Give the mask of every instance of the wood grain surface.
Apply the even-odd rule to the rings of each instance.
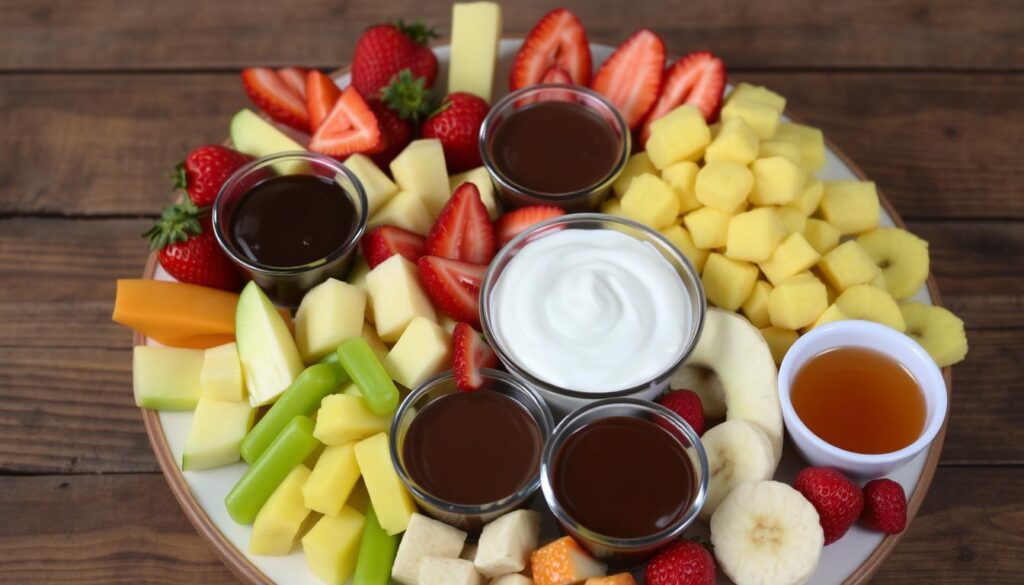
[[[147,258],[141,234],[168,198],[167,175],[191,146],[223,140],[230,115],[246,104],[237,75],[242,66],[299,64],[332,69],[350,60],[357,33],[378,21],[416,16],[447,29],[449,2],[311,0],[284,11],[280,1],[236,2],[92,0],[4,0],[0,7],[0,352],[0,583],[229,583],[233,578],[189,525],[159,473],[131,395],[131,334],[110,321],[115,278],[138,276]],[[1024,304],[1024,8],[1018,0],[869,0],[827,3],[810,0],[687,2],[579,0],[565,3],[581,16],[593,41],[618,42],[633,28],[647,25],[663,35],[671,53],[709,48],[727,59],[732,79],[766,84],[788,96],[791,110],[818,127],[883,189],[914,231],[930,242],[932,269],[946,304],[965,320],[972,352],[955,369],[951,416],[939,470],[918,517],[874,578],[877,583],[1019,583],[1024,565]],[[522,36],[550,3],[524,0],[505,6],[506,33]]]

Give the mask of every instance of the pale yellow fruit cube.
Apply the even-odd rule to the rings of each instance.
[[[770,321],[773,326],[796,330],[811,324],[829,307],[825,285],[814,279],[797,279],[782,281],[768,294],[767,305]]]
[[[295,334],[296,344],[303,361],[309,363],[315,362],[336,349],[341,343],[360,336],[363,328],[367,293],[360,288],[349,283],[330,278],[306,292],[297,310],[295,318]]]
[[[182,455],[182,470],[198,470],[216,468],[239,461],[241,443],[253,424],[256,410],[246,400],[223,400],[200,396],[189,429]]]
[[[773,289],[772,285],[764,281],[760,280],[755,283],[753,290],[741,306],[742,312],[753,325],[758,328],[762,328],[771,325],[767,302],[768,296]]]
[[[316,439],[328,446],[339,446],[386,431],[390,428],[391,420],[390,416],[381,416],[372,412],[360,394],[355,395],[340,393],[327,396],[322,400],[316,421],[313,434]]]
[[[360,473],[354,451],[354,442],[340,445],[328,446],[323,450],[303,488],[304,505],[309,509],[324,514],[337,515],[350,496],[360,477]]]
[[[498,215],[498,206],[496,200],[494,184],[485,166],[481,166],[474,169],[457,174],[449,177],[449,187],[451,192],[455,191],[457,187],[466,182],[471,182],[477,187],[481,200],[487,210],[489,215],[492,220],[496,219]]]
[[[836,290],[843,291],[854,285],[870,283],[878,277],[880,270],[860,244],[851,240],[841,244],[823,256],[819,262],[818,267],[827,280]]]
[[[204,350],[195,349],[160,347],[140,345],[134,347],[132,372],[134,396],[138,407],[159,410],[191,410],[195,408],[201,394],[200,378],[204,360]]]
[[[490,102],[502,25],[501,6],[493,2],[453,3],[452,14],[450,60],[448,75],[448,93],[468,92]]]
[[[458,558],[454,559],[441,557],[424,557],[420,563],[420,569],[418,577],[418,585],[484,585],[485,579],[476,569],[472,562]]]
[[[720,130],[705,150],[704,157],[706,162],[729,161],[740,163],[745,165],[750,163],[759,156],[759,140],[756,131],[740,118],[735,118],[723,122]]]
[[[886,291],[868,284],[861,284],[852,286],[843,291],[834,301],[839,308],[853,319],[862,319],[877,322],[902,332],[906,330],[906,323],[898,305],[891,295]]]
[[[423,317],[418,317],[411,322],[383,361],[385,369],[394,381],[408,388],[415,388],[428,378],[451,366],[452,356],[451,337],[449,333],[431,320]]]
[[[798,145],[800,152],[800,163],[808,172],[815,172],[824,167],[826,160],[826,152],[823,134],[820,129],[800,124],[789,122],[779,124],[775,137],[787,139],[794,142]]]
[[[754,178],[749,168],[744,164],[728,161],[709,162],[698,172],[695,183],[695,190],[698,201],[704,205],[718,209],[727,213],[734,213],[744,204],[753,187]]]
[[[711,253],[705,264],[701,279],[708,300],[720,308],[732,311],[736,311],[750,295],[758,278],[758,269],[754,264],[730,259],[719,253]]]
[[[343,506],[337,515],[323,515],[301,540],[307,563],[315,576],[327,585],[341,585],[347,581],[354,571],[365,522],[365,516],[350,506]]]
[[[656,175],[646,173],[634,177],[627,190],[621,198],[621,210],[624,216],[654,228],[659,229],[670,226],[675,222],[679,212],[678,198],[669,185]]]
[[[375,267],[367,276],[367,286],[374,309],[374,321],[378,335],[384,342],[394,342],[399,339],[407,326],[417,317],[423,317],[436,322],[436,316],[432,303],[420,283],[417,267],[401,256],[396,254]]]
[[[820,255],[807,241],[801,233],[795,233],[788,236],[777,246],[772,255],[768,260],[759,264],[762,271],[772,284],[776,286],[782,281],[787,278],[809,269],[820,259]]]
[[[409,191],[402,191],[394,196],[375,213],[367,222],[367,232],[382,225],[393,225],[424,236],[428,234],[433,223],[433,219],[422,198],[416,193]]]
[[[814,214],[820,205],[824,192],[824,183],[813,175],[808,174],[803,186],[798,194],[786,207],[798,210],[806,216],[810,216]]]
[[[805,225],[803,232],[804,237],[818,253],[823,255],[827,253],[838,245],[841,235],[839,231],[826,221],[814,218],[808,218]]]
[[[428,557],[458,559],[464,547],[467,533],[434,519],[415,512],[409,520],[407,529],[399,545],[392,567],[392,579],[404,585],[418,585],[422,561]]]
[[[789,140],[781,139],[776,136],[771,139],[761,141],[758,150],[760,158],[766,158],[778,156],[786,158],[799,165],[801,154],[797,144]]]
[[[710,130],[701,111],[694,106],[682,105],[653,122],[650,127],[652,133],[646,144],[646,150],[651,161],[657,169],[664,169],[674,163],[687,160],[697,160],[711,140]]]
[[[825,190],[820,207],[821,216],[844,235],[859,234],[878,227],[880,219],[880,205],[875,184],[868,181],[838,180],[825,182]]]
[[[791,346],[796,342],[799,336],[796,331],[773,326],[759,329],[768,346],[776,364],[780,364]]]
[[[622,171],[613,183],[613,191],[617,197],[622,197],[626,192],[634,177],[644,174],[657,174],[658,171],[651,162],[646,152],[639,152],[629,157]]]
[[[367,199],[367,215],[373,215],[388,201],[399,192],[398,186],[366,155],[356,153],[348,157],[342,164],[356,176],[363,188]],[[343,186],[350,188],[346,181],[342,181]]]
[[[725,101],[742,100],[765,104],[781,112],[785,111],[786,103],[786,98],[775,92],[765,87],[751,84],[745,82],[741,82],[730,92]]]
[[[371,349],[378,360],[383,361],[389,350],[387,346],[381,339],[372,325],[368,323],[364,323],[362,329],[361,335]]]
[[[203,397],[220,400],[233,401],[241,401],[246,400],[246,394],[241,363],[238,356],[236,343],[232,342],[204,350],[204,357],[199,379]]]
[[[689,233],[681,225],[674,225],[660,230],[660,233],[674,245],[690,262],[698,273],[702,272],[709,251],[698,248],[694,243]]]
[[[360,254],[356,259],[346,278],[346,282],[355,286],[367,293],[367,298],[365,314],[365,319],[372,323],[373,317],[372,302],[368,295],[368,288],[366,284],[366,277],[370,269],[365,259]]]
[[[755,160],[751,165],[751,170],[753,174],[753,188],[749,197],[750,201],[757,205],[785,205],[793,201],[802,190],[808,173],[787,158],[775,156]]]
[[[622,211],[620,200],[615,198],[608,198],[601,204],[600,211],[605,214],[626,217]]]
[[[851,318],[837,306],[833,303],[827,308],[809,328],[812,329],[827,324],[838,321],[847,320]]]
[[[701,168],[693,161],[683,161],[670,165],[661,171],[661,178],[668,183],[679,199],[679,213],[683,214],[699,208],[703,205],[697,200],[695,188],[696,175]]]
[[[404,531],[416,509],[415,503],[398,476],[390,457],[387,434],[383,432],[358,442],[355,446],[355,452],[358,464],[372,504],[382,528],[389,534],[393,535]]]
[[[253,523],[249,544],[249,553],[256,555],[269,555],[280,556],[289,554],[310,511],[305,507],[302,492],[303,487],[311,472],[306,466],[300,464],[291,471],[272,493],[258,513]]]
[[[524,575],[517,573],[512,573],[495,578],[490,583],[490,585],[534,585],[533,579]]]
[[[755,262],[762,262],[770,258],[775,249],[787,234],[786,227],[778,215],[771,208],[756,208],[752,210],[738,214],[730,218],[725,255],[731,259]]]
[[[533,510],[516,510],[500,517],[485,525],[480,535],[478,548],[474,558],[474,563],[478,571],[488,577],[497,577],[505,574],[521,572],[528,566],[531,553],[537,549],[541,526],[541,514]]]
[[[431,218],[436,218],[451,195],[443,150],[440,140],[432,138],[412,141],[390,164],[390,169],[395,181],[402,191],[409,191],[420,196]]]
[[[733,215],[711,207],[704,207],[684,215],[683,221],[686,228],[690,234],[694,244],[700,249],[707,250],[726,246],[729,222]]]
[[[795,233],[802,233],[806,226],[807,216],[802,213],[799,209],[795,209],[787,206],[777,207],[772,208],[776,215],[784,225],[787,235]]]
[[[781,111],[769,105],[747,99],[733,99],[726,103],[721,112],[721,117],[723,124],[732,119],[741,119],[754,129],[761,140],[771,138],[775,133],[780,123]]]

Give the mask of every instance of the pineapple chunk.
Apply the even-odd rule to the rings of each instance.
[[[745,82],[741,82],[730,92],[726,100],[727,102],[735,100],[744,100],[763,104],[772,107],[781,113],[785,110],[786,104],[786,98],[775,92],[763,86],[753,85]]]
[[[198,402],[201,392],[200,378],[204,360],[204,351],[197,349],[158,347],[140,345],[134,347],[132,372],[134,396],[138,407],[159,410],[193,410]]]
[[[338,446],[386,431],[390,428],[391,418],[374,414],[360,395],[341,394],[327,395],[321,402],[313,434],[316,439],[328,446]]]
[[[895,228],[880,228],[861,235],[856,240],[875,264],[881,268],[885,288],[897,299],[904,299],[914,295],[927,279],[930,264],[929,259],[928,242],[903,229]]]
[[[777,285],[768,296],[767,303],[770,321],[773,326],[795,330],[812,324],[828,307],[826,287],[815,278],[805,279],[798,276],[794,279],[787,279]]]
[[[658,172],[648,157],[646,152],[640,152],[630,156],[622,171],[613,183],[613,191],[617,197],[622,197],[626,192],[634,177],[644,174],[657,174]]]
[[[458,559],[464,547],[467,533],[434,519],[415,513],[408,522],[408,528],[400,543],[393,563],[392,574],[393,580],[404,585],[417,585],[423,559],[429,557]]]
[[[405,531],[410,519],[416,510],[416,505],[398,475],[391,460],[388,444],[388,435],[383,432],[358,442],[355,446],[356,458],[374,509],[377,514],[381,526],[388,534],[393,535]]]
[[[428,234],[433,222],[431,215],[420,196],[410,191],[402,191],[395,195],[374,214],[367,222],[367,231],[371,230],[382,225],[393,225],[424,236]]]
[[[253,425],[256,410],[246,401],[222,400],[201,396],[198,401],[183,450],[182,463],[182,470],[199,470],[224,466],[239,460],[241,442]]]
[[[436,218],[451,195],[443,150],[440,139],[419,139],[411,142],[389,165],[395,181],[402,190],[412,192],[420,196],[431,218]]]
[[[652,163],[660,170],[680,161],[697,160],[711,140],[711,134],[703,115],[695,106],[682,105],[650,124],[651,134],[646,144],[646,151]]]
[[[417,317],[424,317],[436,322],[436,315],[431,302],[421,286],[417,267],[401,256],[396,254],[375,267],[367,276],[367,285],[374,308],[374,320],[378,335],[386,342],[394,342],[399,339],[407,326]]]
[[[199,380],[203,397],[220,400],[231,401],[241,401],[246,400],[246,394],[241,364],[238,356],[236,343],[232,342],[205,350]]]
[[[706,250],[726,246],[729,222],[732,215],[711,207],[704,207],[684,215],[683,222],[690,234],[694,243],[698,248]]]
[[[760,158],[766,158],[779,156],[787,159],[797,164],[800,164],[800,151],[797,144],[789,140],[781,139],[776,136],[772,139],[760,141],[758,150]]]
[[[373,326],[368,323],[364,323],[362,327],[362,331],[361,335],[371,349],[378,360],[382,361],[389,351],[388,348],[381,339]]]
[[[386,370],[393,380],[408,388],[416,388],[428,378],[449,367],[452,359],[451,335],[431,320],[423,317],[417,317],[408,326],[382,362]]]
[[[290,553],[309,512],[304,504],[302,490],[311,473],[305,465],[300,464],[291,471],[272,493],[258,513],[253,524],[249,545],[249,553],[256,555],[269,555],[282,556]]]
[[[789,234],[779,245],[768,260],[758,265],[772,284],[777,286],[780,282],[789,277],[807,270],[819,260],[820,256],[800,233]]]
[[[696,176],[700,169],[698,165],[691,161],[683,161],[670,165],[661,171],[661,178],[669,184],[679,199],[679,213],[683,214],[701,207],[701,203],[697,200],[695,188]]]
[[[702,275],[702,281],[708,300],[720,308],[732,311],[737,310],[750,295],[758,278],[758,270],[756,266],[750,263],[732,260],[719,253],[711,253],[706,261]]]
[[[608,198],[601,204],[600,211],[605,214],[626,217],[622,211],[620,200],[613,198]]]
[[[490,103],[502,25],[501,6],[492,2],[453,3],[448,93],[467,92],[478,96]]]
[[[757,205],[785,205],[791,202],[800,194],[805,182],[807,174],[803,169],[788,159],[780,156],[756,159],[751,165],[754,181],[753,188],[750,194],[750,201]]]
[[[753,187],[754,176],[744,164],[729,161],[707,162],[696,175],[695,190],[698,201],[704,205],[729,213],[734,213],[744,204]]]
[[[812,329],[829,323],[851,319],[848,315],[841,310],[838,306],[833,303],[827,308],[809,328]]]
[[[363,188],[367,199],[367,216],[373,215],[399,191],[397,185],[382,171],[377,166],[370,158],[365,155],[356,153],[350,156],[342,164],[356,176]]]
[[[303,361],[307,363],[315,362],[334,350],[343,342],[361,335],[364,322],[367,293],[358,287],[345,282],[330,278],[306,292],[297,310],[295,320],[295,332],[296,344]]]
[[[366,284],[366,277],[370,270],[366,261],[360,254],[346,277],[346,281],[367,293],[365,316],[366,321],[373,323],[373,315],[372,302],[368,294],[368,288]]]
[[[786,227],[775,212],[769,208],[758,208],[736,215],[730,218],[725,255],[731,259],[755,262],[762,262],[768,260],[776,248],[787,235]]]
[[[780,123],[781,112],[773,106],[747,99],[730,99],[721,110],[721,117],[723,124],[732,119],[741,119],[754,129],[760,139],[768,139],[774,135]]]
[[[796,331],[773,326],[771,327],[762,328],[760,331],[768,346],[776,364],[780,364],[791,346],[796,342],[799,336]]]
[[[689,233],[681,225],[674,225],[659,231],[660,233],[674,245],[690,262],[698,273],[702,271],[709,252],[698,248],[694,243]]]
[[[771,325],[767,302],[769,295],[773,289],[772,285],[767,282],[759,280],[755,284],[751,293],[743,303],[741,307],[744,314],[751,323],[759,329]]]
[[[301,540],[306,559],[313,574],[327,585],[341,585],[347,581],[354,571],[357,559],[365,521],[363,514],[348,506],[343,506],[336,516],[323,515]]]
[[[866,251],[855,241],[846,241],[823,256],[817,266],[831,285],[838,291],[843,291],[854,285],[871,283],[879,275],[880,271]]]
[[[823,182],[813,175],[808,174],[802,188],[799,193],[786,207],[796,209],[806,216],[811,216],[818,208],[821,202],[824,192],[824,186]]]
[[[656,175],[646,173],[634,177],[620,201],[622,214],[626,217],[657,229],[668,227],[675,222],[679,212],[678,198],[669,185]]]
[[[835,305],[853,319],[862,319],[876,322],[893,328],[902,332],[906,330],[906,325],[899,307],[889,293],[876,287],[866,284],[850,286],[835,299]]]
[[[951,312],[942,307],[913,302],[899,304],[899,308],[907,326],[907,334],[917,341],[932,357],[939,367],[950,366],[963,360],[967,354],[968,346],[963,321]]]
[[[775,213],[784,226],[786,235],[803,232],[806,226],[807,216],[798,209],[786,206],[773,208]]]
[[[349,498],[360,477],[360,473],[354,451],[354,442],[340,445],[328,446],[323,450],[302,490],[305,507],[319,513],[336,516]]]
[[[822,130],[796,123],[786,122],[779,125],[775,136],[796,142],[800,151],[800,165],[809,172],[815,172],[824,167],[826,160],[826,153]]]
[[[455,191],[457,187],[466,182],[472,182],[478,189],[481,200],[486,208],[491,219],[494,220],[498,217],[498,208],[495,195],[495,189],[494,184],[485,166],[481,166],[474,169],[458,174],[449,177],[449,188],[451,192]]]
[[[808,218],[803,233],[804,237],[818,253],[823,255],[827,253],[838,245],[841,235],[838,230],[823,220],[812,218]]]
[[[483,576],[477,571],[473,563],[467,560],[428,556],[421,559],[418,577],[418,585],[484,585],[485,581]]]
[[[720,130],[705,150],[704,158],[706,162],[731,161],[746,165],[754,161],[759,155],[759,142],[757,132],[739,117],[723,122]]]
[[[880,219],[880,204],[874,182],[864,181],[838,180],[836,181],[826,181],[824,193],[820,208],[822,217],[837,229],[844,235],[859,234],[878,227]]]

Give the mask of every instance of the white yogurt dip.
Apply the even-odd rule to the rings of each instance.
[[[593,393],[614,392],[647,383],[673,365],[679,358],[691,330],[692,300],[679,274],[653,245],[611,229],[590,230],[564,229],[528,243],[507,263],[495,285],[489,300],[493,331],[509,355],[519,366],[541,380],[564,389]]]

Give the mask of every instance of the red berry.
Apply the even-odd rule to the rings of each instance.
[[[679,59],[667,70],[660,95],[643,124],[640,135],[640,145],[644,145],[650,134],[650,124],[682,104],[690,104],[699,108],[708,122],[713,122],[718,118],[726,83],[726,71],[722,60],[708,52],[695,52]]]
[[[482,368],[494,368],[498,363],[498,358],[486,340],[467,323],[459,321],[452,332],[453,354],[452,369],[458,389],[466,391],[478,390],[483,384]]]
[[[883,478],[870,481],[863,487],[864,501],[864,507],[862,519],[867,526],[877,531],[889,534],[898,534],[905,530],[907,522],[907,502],[903,487],[898,483],[889,479]]]
[[[378,151],[370,155],[374,162],[381,168],[387,168],[390,163],[414,138],[416,127],[429,109],[429,91],[425,86],[425,77],[414,78],[409,69],[404,69],[380,92],[379,97],[368,100],[368,104],[378,118],[381,134],[381,145]]]
[[[361,240],[361,249],[368,266],[372,269],[392,256],[396,254],[400,255],[410,262],[415,263],[424,254],[424,237],[399,227],[387,225],[382,225],[368,232]]]
[[[494,229],[490,221],[487,210],[480,197],[478,189],[471,181],[458,186],[442,210],[434,224],[425,242],[424,253],[430,255],[477,264],[488,264],[496,254],[497,247]]]
[[[480,128],[489,109],[488,104],[478,96],[464,92],[456,92],[447,96],[437,111],[426,120],[422,128],[422,135],[426,138],[437,138],[441,142],[448,168],[452,173],[477,167],[482,164],[479,148],[479,136]]]
[[[648,29],[640,29],[620,45],[598,70],[591,81],[591,88],[604,96],[620,110],[630,129],[636,129],[659,98],[666,55],[664,43],[660,36]]]
[[[683,389],[668,392],[659,399],[658,403],[679,415],[687,422],[698,436],[702,436],[705,430],[705,418],[702,404],[698,395],[691,390]]]
[[[179,281],[233,291],[239,288],[241,277],[236,267],[217,244],[206,209],[201,209],[190,201],[167,207],[158,221],[144,236],[150,239],[151,250],[158,251],[159,261],[165,270]]]
[[[824,533],[824,544],[829,545],[843,536],[859,517],[864,506],[864,498],[860,487],[836,469],[825,467],[808,467],[799,472],[794,482],[794,486],[814,507],[819,515],[819,520]]]
[[[432,86],[437,76],[438,64],[437,59],[427,44],[431,38],[437,36],[435,32],[420,23],[406,25],[401,22],[394,24],[384,24],[371,27],[362,34],[356,44],[352,67],[352,85],[368,98],[376,97],[380,91],[387,86],[398,73],[404,69],[410,69],[414,77],[424,77],[428,88]]]
[[[520,208],[506,213],[499,218],[496,225],[496,234],[498,246],[503,246],[513,239],[520,233],[535,224],[565,214],[564,210],[558,207],[542,205],[533,205]]]
[[[680,540],[669,545],[656,554],[648,563],[645,569],[645,585],[714,585],[716,578],[716,567],[713,557],[705,547],[695,542],[687,540]]]
[[[424,288],[436,307],[455,320],[468,322],[473,328],[480,328],[479,295],[482,282],[487,270],[487,265],[475,264],[429,255],[420,258],[417,263]]]
[[[176,168],[175,180],[176,186],[186,190],[190,199],[200,208],[212,205],[220,189],[230,176],[239,168],[253,159],[249,156],[220,145],[207,145],[193,149]]]
[[[514,90],[540,83],[550,69],[557,68],[566,74],[572,83],[585,85],[590,81],[591,71],[591,55],[585,29],[577,16],[566,8],[560,8],[551,11],[539,20],[524,41],[516,56],[510,72],[509,90]]]
[[[261,110],[274,120],[303,132],[309,132],[310,122],[305,96],[293,86],[291,79],[286,80],[276,71],[265,67],[245,68],[241,75],[244,90],[252,102]]]

